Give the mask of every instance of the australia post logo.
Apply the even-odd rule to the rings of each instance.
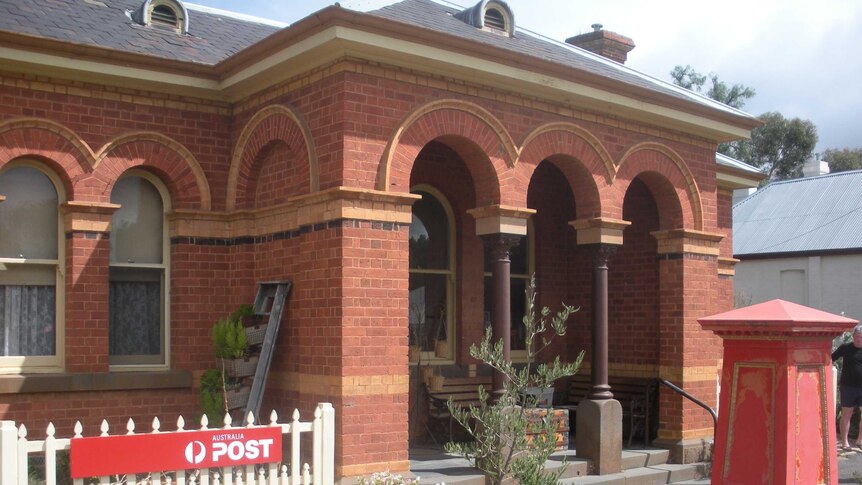
[[[270,462],[273,451],[274,438],[268,438],[248,439],[244,431],[216,434],[212,436],[211,442],[207,443],[199,440],[190,441],[185,447],[185,460],[192,465],[200,465],[207,461],[217,465],[227,464],[232,465],[244,460],[253,460],[264,459],[263,463]]]
[[[183,431],[178,432],[84,438],[73,438],[70,443],[72,478],[79,478],[120,474],[142,473],[148,471],[229,466],[282,462],[282,428],[278,426],[249,428],[237,428],[226,430]]]

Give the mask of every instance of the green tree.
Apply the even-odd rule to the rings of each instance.
[[[829,164],[829,168],[831,173],[862,169],[862,148],[845,148],[843,149],[827,149],[822,155],[822,159]]]
[[[684,66],[676,65],[670,74],[675,84],[687,89],[703,94],[712,99],[737,109],[741,109],[745,104],[747,100],[755,96],[756,92],[753,88],[739,84],[734,84],[731,86],[720,80],[717,74],[711,73],[704,75],[696,71],[689,65]],[[708,79],[710,85],[704,94],[703,89]]]
[[[811,157],[818,140],[816,126],[810,121],[797,118],[789,119],[777,112],[768,112],[763,114],[758,118],[765,124],[751,131],[751,140],[738,142],[733,147],[729,155],[761,169],[769,176],[768,180],[783,180],[801,177],[804,161]]]
[[[801,177],[803,162],[811,156],[818,140],[816,126],[810,121],[797,118],[787,119],[779,112],[767,112],[758,117],[763,125],[751,131],[751,140],[743,140],[720,144],[716,151],[760,168],[770,176],[766,181],[790,179]],[[755,90],[740,84],[729,86],[718,78],[714,72],[704,75],[696,71],[689,65],[684,66],[676,65],[670,74],[674,84],[701,93],[708,80],[712,84],[704,94],[710,98],[738,109],[742,108],[747,100],[756,94]]]
[[[463,409],[454,405],[450,398],[448,407],[453,417],[466,429],[474,440],[467,442],[451,442],[446,444],[446,450],[463,456],[486,473],[490,483],[498,485],[507,480],[523,485],[555,485],[565,469],[561,467],[554,471],[545,471],[545,464],[555,447],[555,426],[551,419],[530,422],[531,409],[536,407],[536,399],[527,392],[529,387],[550,388],[557,379],[574,375],[579,369],[584,354],[582,351],[574,363],[561,363],[559,356],[551,363],[534,366],[536,355],[549,346],[553,338],[565,335],[567,318],[577,309],[567,305],[548,321],[550,310],[544,306],[537,320],[535,309],[535,276],[526,288],[527,304],[523,323],[526,328],[526,344],[527,364],[519,369],[503,358],[503,339],[494,340],[490,328],[479,346],[471,345],[470,355],[483,361],[506,376],[504,393],[493,403],[483,388],[479,387],[480,405]],[[531,441],[527,436],[528,428],[535,432]]]

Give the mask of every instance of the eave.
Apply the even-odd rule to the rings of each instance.
[[[716,163],[716,176],[717,186],[720,188],[735,190],[735,189],[754,188],[758,187],[761,181],[767,178],[767,174],[759,172],[752,172],[722,165]]]
[[[0,35],[0,69],[214,100],[237,102],[267,87],[342,58],[362,59],[478,83],[577,109],[585,109],[687,133],[717,142],[746,138],[759,123],[756,119],[721,110],[527,55],[510,52],[490,45],[332,6],[324,9],[272,35],[217,65],[204,65],[8,33]]]

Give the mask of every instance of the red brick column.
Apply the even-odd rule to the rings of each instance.
[[[701,328],[696,319],[713,313],[724,306],[719,300],[718,258],[721,235],[689,230],[670,230],[651,233],[658,241],[660,299],[659,306],[659,377],[668,380],[711,407],[716,408],[717,371],[722,348],[720,340]],[[661,386],[660,390],[658,439],[653,444],[671,449],[671,460],[678,463],[701,461],[707,457],[714,430],[711,416],[706,411],[679,394]]]
[[[109,236],[111,216],[120,205],[103,203],[70,202],[62,205],[64,217],[64,231],[66,235],[65,256],[65,371],[70,372],[108,372],[108,305],[110,245]]]
[[[340,293],[340,311],[341,325],[340,334],[329,336],[340,343],[341,370],[337,382],[340,398],[335,401],[337,435],[339,442],[336,449],[336,474],[340,476],[356,476],[384,470],[405,471],[409,469],[408,454],[408,393],[409,379],[408,356],[408,279],[409,225],[404,223],[360,221],[342,221],[339,251],[341,255],[341,288],[328,289]]]

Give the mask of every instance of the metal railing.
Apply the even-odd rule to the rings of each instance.
[[[717,415],[716,411],[704,403],[669,381],[662,379],[658,379],[658,382],[663,385],[686,398],[709,412],[713,420],[713,428],[714,426],[713,437],[717,431]]]

